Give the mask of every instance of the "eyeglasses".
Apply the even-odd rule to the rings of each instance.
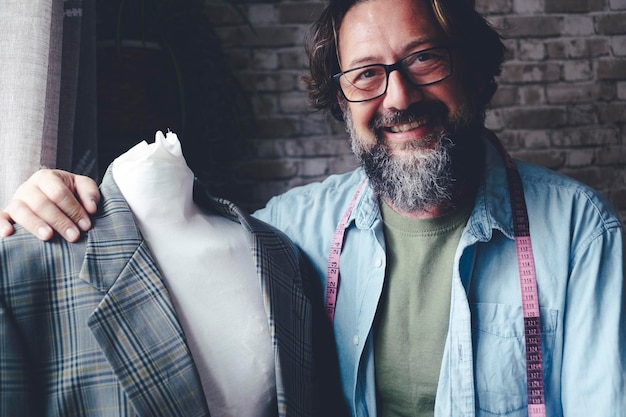
[[[345,99],[350,102],[362,102],[375,99],[385,94],[387,90],[389,75],[392,71],[397,70],[414,86],[425,86],[437,83],[449,77],[452,72],[452,66],[451,47],[435,47],[411,53],[405,56],[395,63],[390,65],[380,64],[372,64],[351,69],[335,74],[332,78],[338,85]]]

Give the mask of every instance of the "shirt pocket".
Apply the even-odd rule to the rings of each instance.
[[[479,303],[473,305],[472,317],[475,381],[477,416],[526,416],[527,399],[525,345],[522,307],[502,304]],[[558,310],[540,308],[544,375],[548,374],[551,368]]]

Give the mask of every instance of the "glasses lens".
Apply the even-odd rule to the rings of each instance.
[[[339,82],[343,93],[347,100],[352,101],[362,101],[374,98],[382,94],[385,90],[387,77],[385,67],[381,65],[371,65],[364,67],[355,69],[344,72],[339,78]]]
[[[450,75],[451,71],[451,65],[450,54],[446,48],[435,48],[423,51],[420,51],[403,58],[400,64],[412,83],[416,85],[425,85],[434,83],[442,80]]]

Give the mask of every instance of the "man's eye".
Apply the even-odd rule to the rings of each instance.
[[[356,74],[355,75],[355,81],[364,80],[375,78],[380,76],[382,71],[378,68],[366,68]]]
[[[409,61],[409,65],[413,63],[420,64],[439,59],[438,55],[428,52],[417,54]]]

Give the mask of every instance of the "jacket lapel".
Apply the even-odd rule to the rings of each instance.
[[[201,204],[208,205],[221,214],[238,222],[251,233],[251,250],[255,263],[259,279],[275,355],[277,396],[279,416],[304,416],[313,415],[315,409],[313,385],[312,310],[310,301],[305,295],[301,278],[301,269],[300,260],[294,255],[299,252],[282,233],[252,217],[227,200],[211,198],[207,193],[200,197],[197,192],[196,197]]]
[[[131,212],[108,171],[101,186],[103,202],[87,241],[85,260],[80,274],[81,278],[107,293],[88,320],[89,327],[138,414],[142,416],[209,416],[199,377],[172,304],[154,261],[135,223]]]

